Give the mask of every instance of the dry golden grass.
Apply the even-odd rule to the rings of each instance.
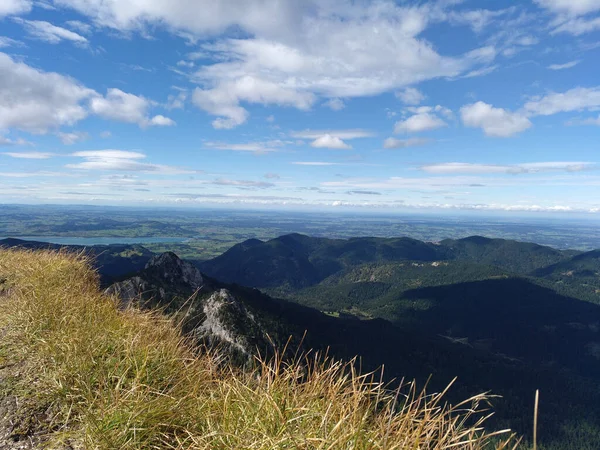
[[[437,450],[513,449],[517,446],[509,432],[491,433],[484,431],[486,396],[480,395],[452,407],[444,403],[444,393],[426,395],[409,382],[394,391],[387,390],[375,374],[359,375],[352,364],[339,362],[322,355],[305,355],[292,362],[277,359],[261,362],[255,371],[245,372],[219,365],[216,356],[206,352],[200,355],[188,344],[172,321],[156,312],[144,312],[132,309],[120,311],[115,300],[99,292],[97,278],[84,256],[53,252],[0,250],[0,278],[5,295],[1,297],[0,324],[6,334],[2,344],[3,352],[15,360],[26,361],[30,376],[19,381],[17,388],[44,407],[55,412],[45,425],[50,444],[70,439],[89,449],[392,449]]]

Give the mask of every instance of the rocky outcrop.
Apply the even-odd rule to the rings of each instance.
[[[239,362],[246,364],[251,361],[257,346],[264,347],[268,345],[267,333],[257,321],[255,316],[238,296],[214,282],[205,279],[198,269],[190,263],[181,259],[171,251],[151,258],[143,271],[130,278],[112,285],[106,290],[107,294],[117,296],[121,301],[124,308],[132,305],[143,307],[158,307],[175,316],[178,321],[182,323],[184,332],[195,339],[198,343],[223,350],[227,355]]]

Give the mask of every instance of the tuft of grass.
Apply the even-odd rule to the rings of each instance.
[[[324,449],[443,450],[516,449],[518,443],[508,430],[489,432],[484,427],[489,397],[480,394],[452,407],[444,401],[444,392],[427,394],[411,382],[401,383],[397,390],[389,390],[377,374],[359,374],[353,361],[344,363],[319,354],[306,354],[287,361],[277,356],[269,360],[259,360],[256,369],[244,371],[222,365],[217,353],[195,349],[183,336],[174,322],[157,311],[121,310],[117,300],[100,293],[97,276],[85,255],[46,251],[0,250],[0,327],[4,336],[0,345],[3,356],[25,367],[13,391],[48,414],[32,417],[44,431],[46,441],[52,445],[68,441],[90,449]]]

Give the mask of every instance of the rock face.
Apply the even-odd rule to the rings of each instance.
[[[161,255],[153,257],[147,264],[143,271],[130,278],[112,285],[106,290],[107,294],[120,297],[123,307],[136,306],[147,308],[154,307],[163,308],[167,314],[171,314],[182,324],[184,332],[195,339],[198,343],[218,348],[235,361],[244,364],[251,361],[257,347],[264,347],[268,345],[267,334],[261,325],[256,321],[255,316],[238,297],[229,290],[220,286],[214,281],[205,279],[198,269],[190,263],[181,259],[170,251]]]

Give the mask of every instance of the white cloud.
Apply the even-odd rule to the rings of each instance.
[[[574,60],[576,61],[571,61],[566,63],[560,64],[552,64],[547,67],[548,69],[553,70],[562,70],[572,68],[579,64],[582,61],[578,60]]]
[[[530,120],[523,114],[506,110],[501,108],[497,108],[480,101],[476,103],[463,106],[460,111],[463,124],[469,127],[482,128],[484,132],[487,136],[498,137],[509,137],[524,131],[532,126]]]
[[[293,165],[312,166],[326,166],[339,165],[339,163],[328,162],[316,161],[298,161],[296,162],[292,162]]]
[[[190,69],[194,67],[195,65],[193,61],[192,61],[181,60],[177,62],[177,66],[182,67],[190,68]]]
[[[56,26],[46,21],[30,20],[25,20],[20,18],[14,20],[21,24],[22,24],[29,35],[33,37],[44,41],[51,44],[57,44],[64,40],[67,40],[82,45],[88,44],[88,40],[84,37],[74,32],[61,27]]]
[[[220,116],[212,122],[215,129],[230,129],[242,124],[247,120],[248,114],[247,110],[239,105],[241,101],[266,105],[292,106],[302,110],[309,110],[316,98],[312,93],[299,91],[271,81],[248,75],[244,75],[234,80],[220,83],[213,88],[209,89],[196,88],[193,93],[192,100],[195,105],[212,115]]]
[[[40,134],[66,125],[71,126],[88,116],[91,112],[104,118],[137,124],[142,127],[155,125],[166,126],[175,124],[172,120],[160,115],[149,118],[148,111],[155,103],[143,97],[127,93],[117,89],[109,89],[104,98],[93,90],[85,87],[72,78],[60,74],[42,71],[15,60],[0,51],[0,130],[14,128]]]
[[[112,133],[109,131],[108,130],[101,132],[100,135],[101,138],[108,138],[112,137]]]
[[[0,36],[0,48],[13,47],[22,47],[24,44],[20,41],[4,36]]]
[[[396,92],[396,97],[401,100],[404,104],[411,105],[417,105],[421,103],[425,100],[426,96],[422,92],[417,89],[412,87],[409,87],[401,91]]]
[[[384,141],[383,146],[386,149],[406,148],[411,147],[422,146],[428,144],[431,140],[423,138],[398,139],[389,137]]]
[[[561,33],[569,33],[577,36],[600,29],[600,17],[589,17],[589,13],[595,13],[600,11],[600,3],[596,0],[534,0],[541,6],[555,13],[555,18],[551,24],[554,28],[552,34]]]
[[[89,134],[86,132],[69,132],[71,133],[58,132],[57,135],[65,145],[71,145],[89,138]]]
[[[578,87],[562,93],[551,93],[541,97],[534,98],[526,103],[524,108],[529,114],[536,115],[551,115],[562,112],[567,112],[589,110],[594,110],[600,107],[600,87],[588,88]]]
[[[173,120],[169,118],[162,115],[156,115],[149,120],[148,125],[157,126],[172,126],[176,124]]]
[[[600,10],[600,3],[596,0],[534,0],[537,4],[554,12],[559,13],[566,13],[572,15],[582,15]]]
[[[40,152],[7,152],[2,154],[9,156],[13,158],[24,159],[47,159],[52,157],[53,155],[52,153]]]
[[[325,102],[324,106],[330,107],[329,108],[334,111],[339,111],[345,108],[346,105],[345,105],[344,101],[339,98],[332,98]]]
[[[595,125],[600,126],[600,116],[596,117],[598,118],[592,118],[582,121],[582,124],[587,125]]]
[[[80,32],[80,33],[87,34],[91,34],[92,30],[92,26],[88,24],[81,21],[75,20],[71,20],[66,22],[66,25],[70,27],[70,28]]]
[[[335,130],[331,129],[317,130],[306,129],[301,131],[294,131],[290,133],[291,137],[302,139],[317,139],[325,134],[345,140],[371,137],[375,136],[375,133],[369,130],[361,129],[343,129]]]
[[[434,113],[442,115],[448,119],[452,119],[454,116],[453,112],[450,109],[440,105],[434,106],[410,106],[405,108],[405,110],[414,114],[427,114]]]
[[[569,19],[558,26],[553,30],[553,34],[565,32],[578,36],[595,31],[600,29],[600,16],[592,19],[580,18]]]
[[[423,112],[414,115],[405,120],[396,122],[394,129],[394,133],[413,133],[433,130],[436,129],[447,126],[446,122],[434,115],[427,112]]]
[[[194,173],[198,171],[189,170],[170,166],[145,163],[141,161],[147,157],[144,153],[130,151],[116,150],[94,150],[90,151],[81,151],[72,153],[71,156],[75,157],[84,158],[83,162],[71,164],[64,166],[71,169],[108,171],[138,171],[150,173],[164,173],[177,174]]]
[[[168,96],[167,104],[164,106],[168,110],[179,109],[183,109],[185,105],[187,98],[187,91],[181,91],[175,95],[172,94]]]
[[[90,100],[90,108],[92,112],[104,118],[129,123],[133,123],[137,124],[141,127],[152,126],[167,126],[174,125],[174,121],[166,117],[160,115],[149,118],[148,111],[153,103],[144,97],[128,93],[115,88],[110,88],[105,97],[96,96]]]
[[[453,163],[446,163],[432,164],[421,166],[421,170],[429,173],[446,175],[449,174],[499,174],[501,173],[512,174],[533,173],[551,171],[560,171],[575,172],[592,168],[596,164],[591,162],[548,162],[530,163],[507,165],[479,164],[469,163],[451,162]]]
[[[29,0],[2,0],[0,3],[0,18],[6,16],[18,14],[26,13],[30,11],[33,3]]]
[[[21,138],[16,139],[11,139],[1,134],[0,135],[0,146],[4,146],[23,145],[30,145],[31,143]]]
[[[15,61],[9,56],[0,52],[0,109],[0,129],[16,128],[36,133],[44,133],[50,128],[56,128],[62,125],[72,125],[86,117],[88,113],[85,107],[82,103],[95,94],[93,90],[87,88],[70,78],[56,73],[40,71],[25,64]]]
[[[264,153],[277,151],[278,148],[286,145],[286,142],[279,140],[272,140],[268,141],[243,143],[210,142],[206,142],[204,145],[205,148],[210,148],[220,150],[226,150],[246,152]]]
[[[469,72],[462,77],[463,78],[470,78],[488,75],[489,74],[497,70],[499,66],[497,65],[491,65],[493,66],[489,66],[477,69]],[[506,56],[510,56],[510,52],[505,51],[504,54]]]
[[[351,149],[352,147],[337,136],[333,136],[329,134],[324,135],[319,137],[313,141],[310,145],[315,148],[343,149]]]
[[[249,114],[243,103],[273,104],[303,109],[309,109],[319,98],[348,98],[378,95],[429,79],[458,76],[494,59],[496,52],[490,45],[461,55],[444,56],[438,53],[433,45],[422,36],[429,23],[440,19],[441,4],[398,5],[393,2],[356,2],[345,0],[326,2],[310,1],[242,0],[204,1],[174,0],[168,3],[146,0],[133,3],[98,0],[57,0],[59,4],[70,6],[91,17],[96,24],[124,31],[140,30],[143,34],[157,25],[190,37],[218,36],[216,41],[201,46],[194,54],[213,62],[200,67],[192,78],[201,85],[193,94],[194,104],[216,118],[212,125],[217,128],[232,128],[245,122]],[[245,39],[222,38],[221,33],[233,25],[252,37]]]
[[[267,188],[275,186],[275,184],[269,182],[259,181],[240,180],[236,180],[226,179],[220,178],[210,183],[216,185],[229,186],[248,187],[263,188]]]

